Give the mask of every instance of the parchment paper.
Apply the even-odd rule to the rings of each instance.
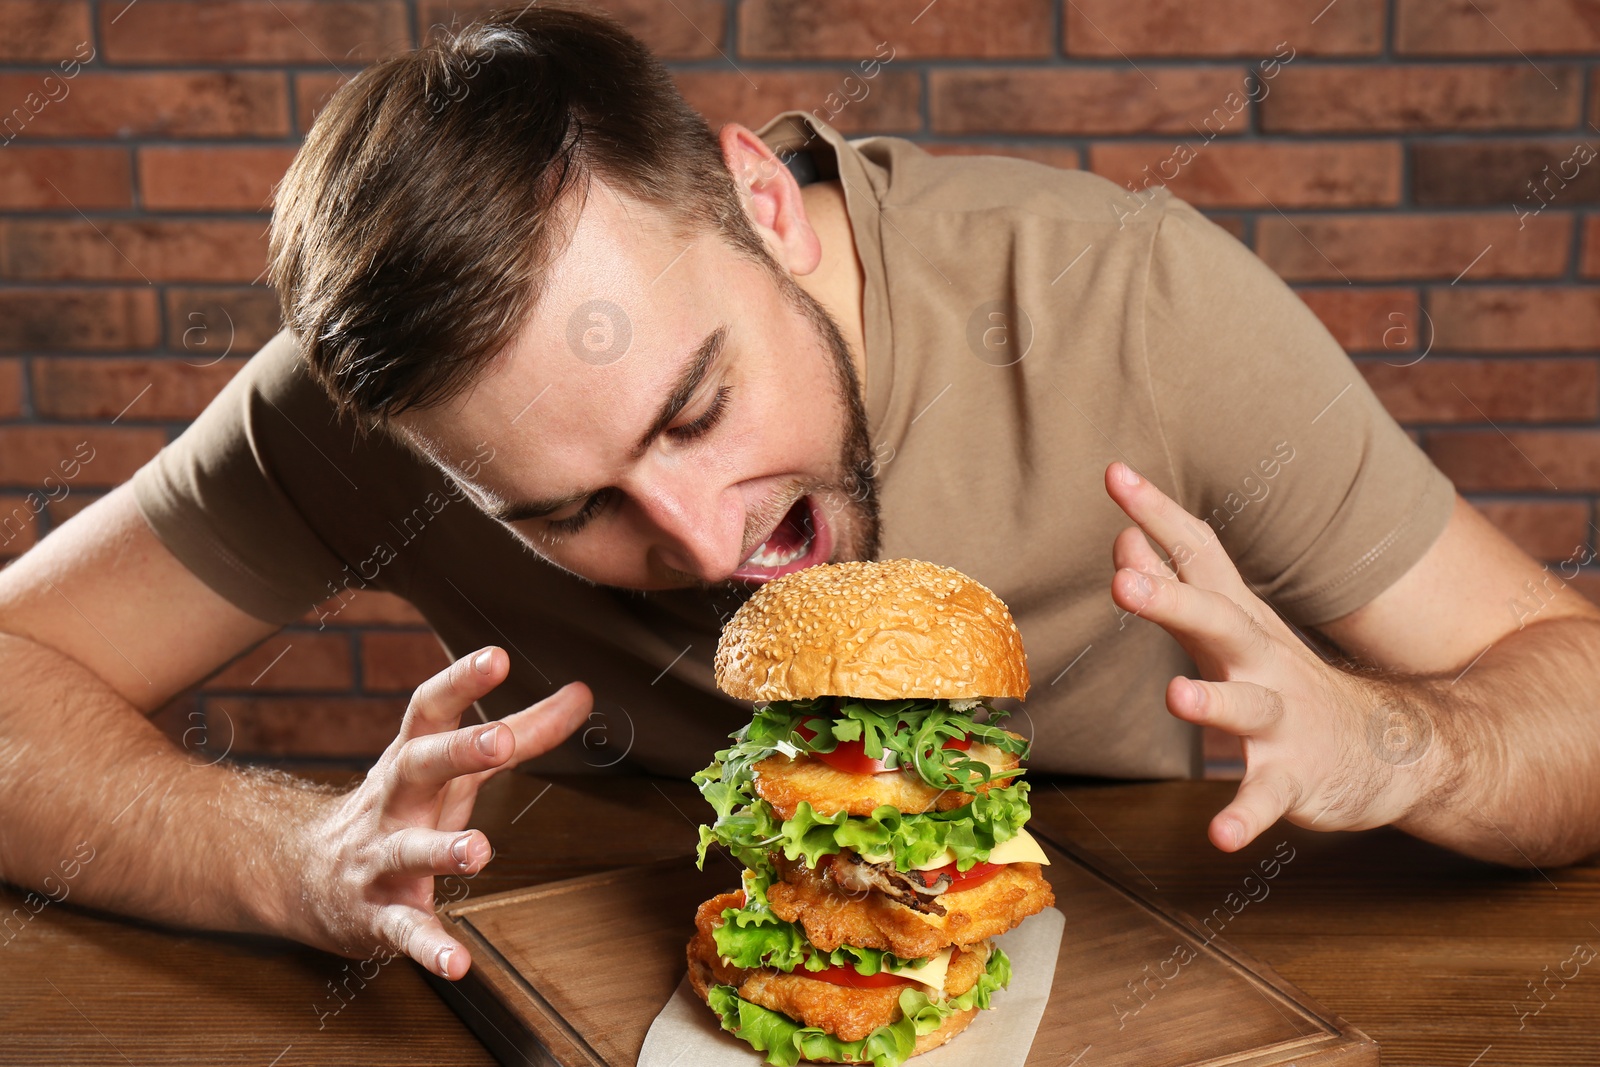
[[[1013,971],[1011,985],[993,995],[990,1010],[980,1011],[968,1028],[944,1046],[914,1058],[915,1067],[968,1067],[979,1060],[987,1067],[1023,1067],[1049,997],[1065,921],[1061,912],[1052,906],[994,940],[1010,957]],[[650,1027],[637,1067],[759,1067],[765,1056],[721,1027],[714,1012],[693,993],[686,976]]]

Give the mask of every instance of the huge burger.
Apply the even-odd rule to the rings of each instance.
[[[770,581],[725,626],[715,660],[717,684],[732,696],[757,702],[753,719],[695,780],[717,816],[701,830],[700,862],[714,842],[744,865],[741,888],[703,903],[687,953],[690,983],[727,1029],[781,1067],[806,1061],[895,1065],[958,1034],[1010,979],[1010,961],[990,940],[1055,902],[1039,866],[1049,860],[1024,828],[1030,813],[1020,766],[1028,741],[1001,726],[992,698],[1025,696],[1029,682],[1022,642],[1006,606],[990,590],[955,570],[911,559],[815,566]]]

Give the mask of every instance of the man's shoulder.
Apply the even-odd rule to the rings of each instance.
[[[1014,156],[940,153],[904,138],[881,136],[850,141],[850,147],[891,177],[882,203],[886,207],[946,213],[1003,212],[1009,210],[1030,217],[1074,223],[1105,224],[1117,231],[1151,228],[1158,224],[1170,203],[1181,203],[1161,185],[1135,190],[1090,171],[1065,168]]]

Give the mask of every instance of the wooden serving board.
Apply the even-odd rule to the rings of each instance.
[[[1265,966],[1234,949],[1195,920],[1163,908],[1117,883],[1089,859],[1034,832],[1053,862],[1044,868],[1067,920],[1049,1003],[1028,1059],[1028,1067],[1290,1067],[1365,1067],[1379,1064],[1378,1046],[1366,1035],[1319,1007]],[[688,859],[625,869],[464,901],[442,910],[441,918],[473,953],[473,969],[457,984],[429,977],[440,993],[503,1064],[573,1067],[634,1067],[649,1027],[685,973],[685,950],[698,903],[738,885],[738,869],[725,856],[714,856],[700,873]],[[1004,1011],[1004,993],[996,997],[997,1010]]]

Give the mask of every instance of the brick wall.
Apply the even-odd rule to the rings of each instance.
[[[1006,152],[1135,184],[1160,181],[1230,229],[1303,293],[1387,404],[1466,493],[1533,555],[1553,563],[1594,549],[1600,471],[1600,75],[1600,6],[1593,0],[705,0],[610,0],[605,4],[671,63],[688,98],[713,121],[760,122],[782,108],[814,109],[849,134],[905,134],[940,152]],[[264,268],[266,201],[322,100],[363,63],[428,37],[433,27],[490,5],[438,0],[0,0],[0,295],[0,522],[0,552],[12,557],[136,468],[179,432],[278,323],[271,293],[255,283]],[[419,617],[395,598],[368,594],[340,613],[336,628],[290,627],[163,713],[175,736],[227,713],[237,751],[353,757],[378,751],[391,735],[410,687],[443,661]],[[1578,579],[1587,594],[1600,595],[1600,569]]]

